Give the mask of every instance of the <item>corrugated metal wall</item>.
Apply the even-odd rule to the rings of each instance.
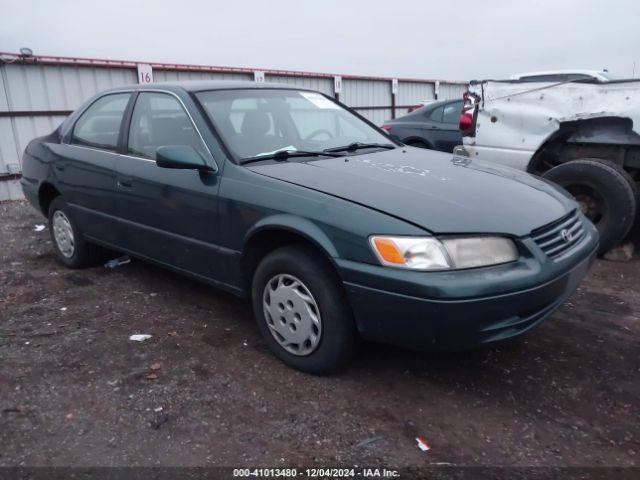
[[[136,83],[136,72],[130,69],[114,68],[100,68],[69,66],[45,65],[2,64],[2,77],[9,111],[58,110],[73,110],[89,97],[100,91],[117,86]]]
[[[325,94],[333,96],[334,92],[334,84],[333,79],[329,78],[313,77],[298,77],[287,75],[265,75],[265,81],[268,82],[283,83],[290,84],[319,91]]]
[[[253,80],[253,75],[245,73],[233,73],[211,72],[183,71],[177,71],[153,69],[154,82],[186,81],[191,80],[219,80],[232,81]],[[136,83],[135,73],[134,71],[134,79],[131,83]]]
[[[383,80],[373,80],[345,79],[343,82],[343,91],[340,95],[340,100],[347,105],[355,109],[361,114],[377,125],[381,125],[385,120],[392,117],[391,104],[391,82]]]
[[[454,83],[440,82],[438,98],[441,99],[460,99],[467,90],[467,84]]]
[[[14,183],[1,180],[20,172],[20,159],[26,145],[33,138],[51,132],[61,123],[65,116],[92,95],[106,89],[137,82],[137,65],[133,62],[45,57],[41,57],[42,63],[24,61],[16,57],[9,62],[5,54],[0,54],[0,200],[17,197],[21,194]],[[339,94],[340,101],[353,108],[377,125],[394,116],[392,106],[395,100],[395,116],[403,115],[409,106],[434,99],[436,95],[435,81],[425,80],[400,80],[395,98],[392,94],[392,79],[348,76],[342,78],[342,90]],[[182,65],[154,65],[153,74],[155,82],[182,80],[253,80],[254,74],[252,70],[217,67],[198,67]],[[313,73],[266,71],[264,81],[293,84],[320,91],[331,96],[335,95],[333,75]],[[441,82],[439,86],[439,99],[459,98],[466,89],[466,84]]]
[[[435,83],[409,82],[401,82],[398,84],[397,105],[402,106],[406,106],[415,105],[424,102],[435,100]],[[398,108],[396,112],[396,116],[401,116],[407,113],[408,108]]]

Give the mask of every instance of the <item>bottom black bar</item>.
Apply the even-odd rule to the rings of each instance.
[[[453,466],[396,468],[370,466],[372,467],[255,467],[194,467],[190,468],[176,467],[92,467],[88,468],[72,467],[0,467],[0,480],[160,480],[182,480],[274,478],[295,478],[304,480],[325,479],[376,479],[380,478],[420,480],[424,479],[435,480],[453,479],[458,480],[513,480],[517,479],[538,480],[548,479],[589,480],[635,480],[640,478],[640,467],[457,467]]]

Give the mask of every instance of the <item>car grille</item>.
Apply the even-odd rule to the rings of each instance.
[[[568,215],[552,223],[533,231],[532,234],[533,239],[545,254],[552,259],[558,258],[578,243],[585,234],[585,231],[581,217],[576,209]]]

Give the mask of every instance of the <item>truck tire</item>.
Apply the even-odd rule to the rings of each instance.
[[[309,247],[296,245],[282,247],[268,254],[260,263],[255,272],[252,284],[252,302],[254,314],[260,330],[271,351],[286,364],[300,371],[320,375],[334,372],[345,366],[356,353],[359,340],[354,320],[339,278],[319,252]]]
[[[593,158],[585,158],[567,162],[557,166],[546,172],[543,177],[563,187],[572,194],[579,204],[582,211],[596,226],[600,235],[600,241],[599,254],[603,254],[623,241],[633,224],[636,216],[637,200],[637,186],[629,174],[618,165],[608,160]]]

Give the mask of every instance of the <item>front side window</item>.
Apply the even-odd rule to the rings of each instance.
[[[161,146],[187,145],[192,147],[206,159],[206,148],[187,113],[180,102],[173,95],[157,92],[140,92],[132,114],[128,140],[128,154],[156,160],[156,149]]]
[[[118,143],[120,128],[124,112],[130,97],[130,93],[123,93],[119,94],[109,94],[102,97],[95,101],[80,117],[75,124],[71,140],[71,143],[109,150],[116,150]]]
[[[360,119],[331,100],[316,92],[270,89],[248,89],[244,90],[224,90],[199,92],[197,96],[228,148],[239,158],[246,158],[268,154],[280,150],[310,150],[317,151],[345,146],[354,143],[379,143],[390,144],[389,139]]]

